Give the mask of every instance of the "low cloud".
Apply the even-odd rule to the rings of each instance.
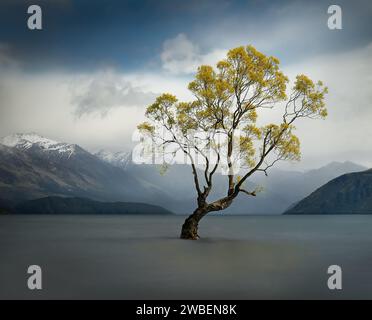
[[[77,117],[94,114],[99,114],[103,117],[107,116],[108,112],[114,108],[127,107],[143,107],[149,104],[156,98],[156,94],[152,92],[146,91],[142,88],[134,85],[129,81],[123,78],[123,76],[112,71],[104,71],[90,76],[86,76],[77,80],[73,85],[71,90],[72,94],[71,103],[76,107],[74,112]]]

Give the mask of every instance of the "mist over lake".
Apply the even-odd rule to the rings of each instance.
[[[294,299],[361,299],[372,298],[372,216],[353,215],[327,216],[208,216],[200,224],[200,241],[187,241],[178,239],[181,225],[185,216],[86,216],[66,215],[50,216],[42,215],[0,215],[0,299],[183,299],[249,299],[253,298]],[[27,287],[27,267],[33,264],[40,265],[43,273],[43,289],[31,291]],[[327,270],[330,265],[340,265],[343,273],[343,289],[330,291],[327,286]]]

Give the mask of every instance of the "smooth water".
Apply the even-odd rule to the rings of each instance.
[[[265,298],[278,299],[313,299],[372,298],[372,216],[208,216],[201,222],[200,231],[202,238],[198,241],[178,240],[180,228],[185,216],[34,216],[9,215],[0,217],[0,298],[99,299],[249,299]],[[42,284],[44,289],[31,291],[27,287],[27,267],[34,264],[41,266],[43,273]],[[327,267],[335,264],[341,266],[343,289],[330,291],[327,286]]]

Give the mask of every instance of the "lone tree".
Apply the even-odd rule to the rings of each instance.
[[[257,172],[267,173],[267,170],[280,160],[300,160],[300,141],[293,133],[294,123],[301,118],[325,118],[327,114],[324,99],[327,89],[321,81],[315,83],[305,75],[297,75],[291,92],[286,95],[288,79],[279,69],[279,59],[265,55],[251,46],[242,46],[230,50],[225,59],[217,63],[216,68],[204,64],[198,68],[195,78],[188,86],[196,100],[189,102],[178,102],[176,97],[168,93],[160,95],[153,104],[147,107],[146,116],[148,120],[137,127],[145,136],[150,137],[153,145],[174,156],[180,151],[190,165],[196,192],[197,208],[184,222],[180,238],[198,240],[198,223],[209,212],[219,211],[229,207],[237,196],[242,193],[249,196],[256,196],[257,190],[247,190],[244,185],[248,178]],[[221,167],[226,173],[226,195],[212,201],[208,199],[214,186],[213,181],[214,176]],[[258,112],[271,108],[270,113],[280,109],[280,119],[277,124],[257,125]],[[237,170],[244,172],[238,175]]]

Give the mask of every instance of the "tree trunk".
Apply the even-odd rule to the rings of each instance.
[[[208,213],[207,209],[199,208],[195,210],[193,214],[192,214],[187,218],[182,226],[181,234],[180,237],[181,239],[196,240],[199,238],[198,231],[198,227],[199,221]]]

